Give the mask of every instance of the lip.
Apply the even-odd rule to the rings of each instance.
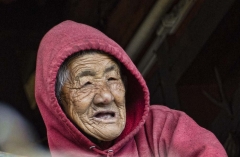
[[[102,123],[115,123],[117,120],[118,114],[114,111],[106,110],[104,111],[96,111],[98,112],[94,113],[93,118],[94,120]]]

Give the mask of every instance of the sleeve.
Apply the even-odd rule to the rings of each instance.
[[[213,133],[201,127],[191,118],[183,112],[169,109],[164,107],[160,109],[153,109],[151,113],[156,115],[154,119],[152,119],[154,122],[159,124],[159,122],[163,124],[160,128],[153,128],[155,131],[152,132],[160,131],[160,133],[154,133],[159,135],[154,139],[158,139],[157,144],[155,140],[155,142],[158,146],[157,146],[159,154],[162,154],[163,149],[166,156],[175,157],[227,157],[226,152],[221,144],[218,140]],[[161,117],[160,119],[159,121],[159,117]]]

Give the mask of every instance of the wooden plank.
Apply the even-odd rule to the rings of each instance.
[[[183,74],[189,67],[208,39],[209,37],[216,28],[219,23],[231,6],[235,0],[224,1],[226,0],[212,0],[210,1],[205,1],[202,6],[198,13],[195,17],[189,24],[186,28],[185,32],[176,42],[172,47],[168,47],[168,45],[162,46],[158,53],[160,65],[159,66],[159,71],[162,83],[162,88],[164,92],[165,96],[164,95],[166,105],[170,106],[168,107],[179,109],[180,107],[178,93],[176,85]]]
[[[156,0],[131,0],[133,1],[126,0],[122,0],[113,11],[109,17],[107,19],[107,25],[104,31],[104,32],[123,47],[127,46],[126,45],[129,41],[142,21],[149,11],[154,4]]]

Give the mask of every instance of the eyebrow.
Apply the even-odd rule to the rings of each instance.
[[[77,78],[87,76],[95,76],[96,74],[94,71],[86,70],[81,72],[75,77]]]
[[[104,71],[104,73],[107,73],[116,69],[116,65],[111,65],[111,66],[106,68]]]
[[[84,70],[86,71],[82,71],[75,77],[78,78],[88,76],[95,76],[96,74],[96,72],[89,70]],[[111,65],[113,66],[107,67],[104,71],[104,73],[107,73],[115,70],[116,69],[116,65]]]

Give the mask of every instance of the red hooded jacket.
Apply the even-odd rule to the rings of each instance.
[[[123,49],[115,42],[99,31],[89,26],[71,21],[64,21],[50,30],[44,37],[41,42],[38,52],[37,61],[35,94],[37,103],[43,118],[46,126],[49,145],[52,156],[82,156],[86,157],[91,156],[137,156],[148,157],[152,156],[189,157],[222,157],[226,156],[225,150],[216,138],[212,133],[199,126],[188,116],[182,112],[170,109],[160,105],[149,105],[149,91],[143,78],[131,60]],[[127,120],[125,129],[110,148],[103,150],[81,133],[67,117],[58,103],[55,93],[56,76],[59,68],[63,61],[71,55],[82,50],[101,50],[113,56],[120,61],[124,68],[123,69],[128,81],[126,99]]]

